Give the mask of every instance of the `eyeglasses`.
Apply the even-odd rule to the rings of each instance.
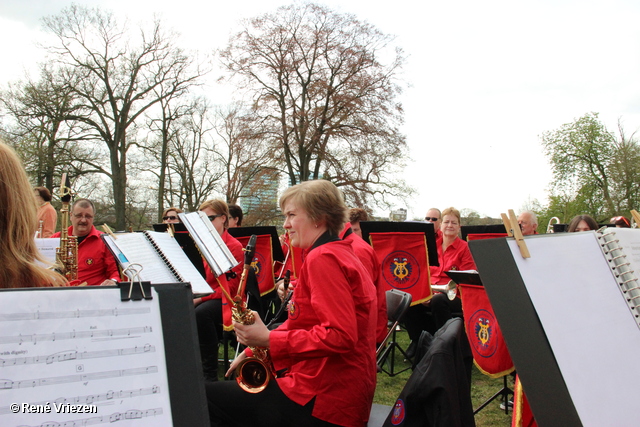
[[[439,220],[439,218],[433,217],[425,217],[425,220],[428,221],[434,221],[434,222]]]
[[[163,220],[167,221],[165,220],[176,220],[179,218],[176,216],[164,216],[163,219]]]
[[[223,214],[216,214],[214,215],[209,215],[208,218],[211,222],[212,221],[219,217],[223,216]]]
[[[75,214],[73,214],[73,216],[77,219],[84,219],[91,220],[95,217],[91,215]]]

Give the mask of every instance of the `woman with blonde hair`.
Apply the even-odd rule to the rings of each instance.
[[[236,382],[226,381],[206,384],[212,426],[245,426],[249,425],[325,427],[330,426],[366,426],[375,390],[376,376],[375,346],[377,309],[376,291],[369,273],[354,254],[350,243],[338,238],[347,219],[347,210],[341,193],[333,183],[322,180],[304,182],[286,190],[280,199],[280,206],[285,218],[284,227],[289,233],[292,245],[303,249],[305,256],[292,298],[288,306],[288,319],[274,330],[269,330],[255,313],[256,321],[251,325],[234,323],[238,341],[250,347],[268,347],[275,370],[282,373],[259,393],[246,392]],[[242,352],[232,364],[228,375],[247,357],[248,353]]]
[[[38,207],[33,195],[33,191],[21,162],[14,150],[0,140],[0,225],[0,266],[0,288],[9,288],[59,286],[66,284],[64,277],[53,271],[40,266],[36,261],[44,262],[35,245],[34,232],[38,228],[37,211]]]

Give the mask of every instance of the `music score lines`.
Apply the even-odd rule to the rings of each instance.
[[[152,417],[163,414],[162,408],[152,408],[154,409],[138,410],[135,409],[122,412],[116,412],[109,415],[92,417],[83,419],[58,422],[49,422],[42,424],[32,426],[26,425],[22,425],[19,427],[61,427],[72,426],[76,427],[101,424],[136,419],[140,419],[148,417]]]
[[[0,322],[11,321],[42,320],[46,320],[72,318],[114,317],[132,315],[148,314],[151,310],[147,307],[129,308],[98,309],[63,311],[47,311],[43,312],[39,311],[32,312],[12,313],[0,313]]]
[[[111,402],[120,399],[126,399],[143,396],[158,394],[160,393],[160,387],[156,385],[152,386],[152,387],[128,390],[122,390],[116,391],[110,390],[104,393],[85,395],[86,396],[66,397],[61,397],[53,400],[31,403],[34,405],[45,405],[50,403],[61,404],[71,404],[75,405],[84,404],[98,404],[106,402]],[[0,407],[0,415],[4,415],[12,413],[9,406]]]
[[[67,351],[63,351],[48,355],[43,355],[28,357],[21,357],[6,359],[0,359],[0,367],[4,368],[9,366],[33,364],[38,364],[42,363],[51,364],[55,362],[61,362],[108,357],[126,356],[130,355],[143,354],[151,352],[155,352],[155,346],[146,343],[144,346],[138,346],[127,348],[116,349],[96,351],[88,351],[80,352],[73,350]]]
[[[144,334],[153,332],[151,326],[145,326],[141,327],[137,327],[114,329],[79,331],[56,332],[41,334],[22,334],[10,336],[0,336],[0,344],[21,344],[25,342],[31,342],[35,344],[39,341],[49,341],[68,340],[92,338],[93,339],[102,338],[125,337],[139,337],[138,334]]]
[[[149,374],[154,374],[158,372],[158,366],[148,366],[145,367],[89,373],[85,373],[55,377],[14,381],[9,379],[0,379],[0,391],[22,388],[31,388],[35,387],[86,381],[106,379],[131,376],[135,376]]]

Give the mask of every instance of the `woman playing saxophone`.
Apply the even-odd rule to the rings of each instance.
[[[370,276],[353,253],[350,243],[337,238],[346,221],[346,208],[340,191],[328,181],[318,180],[305,182],[287,189],[280,198],[280,206],[285,216],[284,228],[289,232],[292,245],[304,249],[305,258],[288,310],[288,320],[271,332],[258,317],[253,325],[234,324],[238,340],[247,346],[268,348],[271,360],[279,376],[260,393],[250,393],[243,390],[234,382],[228,381],[206,384],[212,426],[364,426],[367,422],[375,388],[376,372],[375,348],[376,328],[376,291]],[[245,357],[246,353],[240,355],[231,366],[228,376]]]

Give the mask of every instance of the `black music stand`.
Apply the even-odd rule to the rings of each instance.
[[[230,235],[236,238],[241,237],[249,237],[252,235],[270,235],[272,243],[272,257],[274,261],[284,262],[285,257],[280,243],[276,226],[255,226],[253,227],[236,227],[227,229]]]
[[[174,237],[192,263],[204,278],[206,277],[206,271],[202,256],[199,251],[194,241],[191,237],[186,227],[183,223],[173,223]],[[154,231],[161,232],[166,232],[170,224],[162,223],[153,224]]]
[[[402,222],[380,221],[361,221],[360,224],[363,239],[368,243],[371,244],[369,236],[370,233],[382,233],[405,232],[416,232],[425,233],[428,252],[428,258],[429,266],[439,266],[434,227],[432,223],[422,222]]]
[[[489,225],[477,225],[461,226],[461,236],[462,240],[467,241],[468,234],[494,234],[507,233],[504,224],[493,224]]]
[[[475,272],[447,271],[446,274],[458,285],[462,284],[479,286],[483,286],[479,273]],[[509,410],[508,402],[509,395],[513,396],[514,393],[512,389],[508,387],[507,380],[507,375],[503,375],[503,384],[502,388],[484,402],[477,408],[474,411],[474,416],[501,395],[505,406],[505,414],[508,414]],[[491,231],[487,233],[494,233]]]

